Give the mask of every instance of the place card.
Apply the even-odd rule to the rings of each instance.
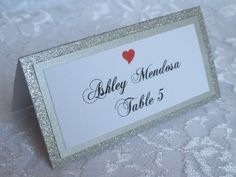
[[[49,155],[53,167],[61,164],[66,161],[90,154],[94,154],[111,146],[125,138],[136,135],[142,131],[152,127],[162,120],[170,117],[174,117],[219,97],[219,88],[212,55],[210,49],[206,30],[200,7],[196,7],[156,18],[73,42],[20,58],[16,78],[16,85],[23,82],[20,73],[24,74],[25,80],[28,88]],[[27,95],[27,89],[21,93],[15,92],[15,100],[21,100],[23,106],[31,105]],[[28,98],[24,101],[23,97]]]

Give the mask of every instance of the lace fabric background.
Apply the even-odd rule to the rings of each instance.
[[[43,176],[48,177],[158,177],[231,177],[236,176],[236,2],[232,0],[199,1],[175,0],[121,0],[117,1],[107,0],[71,0],[19,1],[15,0],[9,1],[0,0],[0,177],[25,177],[39,177]],[[68,163],[63,167],[51,169],[49,163],[47,153],[44,145],[33,109],[29,109],[15,114],[11,110],[11,106],[13,91],[14,78],[17,60],[21,56],[49,48],[88,36],[128,25],[155,17],[199,5],[202,9],[215,61],[222,97],[216,101],[210,103],[183,115],[164,122],[142,133],[100,153],[95,156],[83,158]]]

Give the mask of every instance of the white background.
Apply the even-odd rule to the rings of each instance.
[[[61,0],[59,4],[56,0],[46,1],[37,1],[15,0],[9,1],[1,0],[0,7],[0,137],[0,176],[9,177],[15,176],[56,177],[94,177],[147,176],[182,177],[199,176],[203,177],[210,176],[235,176],[236,157],[235,138],[236,123],[235,118],[236,96],[235,92],[236,82],[235,70],[236,43],[236,4],[235,0],[224,1],[220,0],[211,1],[167,0],[163,1],[149,0],[126,0],[112,1],[98,0],[94,1],[88,0]],[[44,144],[33,108],[16,113],[12,113],[11,108],[12,96],[17,58],[29,54],[88,36],[117,28],[183,9],[191,7],[201,5],[206,24],[220,82],[222,98],[178,117],[170,119],[136,136],[130,138],[114,147],[106,149],[103,153],[88,157],[80,158],[72,162],[67,163],[63,167],[52,170],[49,165],[48,155]]]
[[[58,65],[44,70],[45,75],[59,124],[66,148],[71,148],[77,145],[105,134],[156,113],[162,110],[166,109],[209,91],[208,84],[201,54],[194,26],[193,24],[182,27],[131,43],[93,55],[64,64]],[[117,91],[113,93],[107,94],[105,99],[101,99],[92,104],[85,103],[82,98],[83,91],[88,88],[91,81],[98,78],[103,81],[103,87],[105,87],[108,79],[118,77],[117,82],[127,80],[128,84],[122,97]],[[115,104],[120,98],[135,97],[141,97],[142,93],[146,95],[150,90],[152,97],[157,98],[160,87],[165,89],[163,91],[164,97],[161,102],[154,102],[152,106],[145,107],[141,110],[131,113],[126,117],[120,117],[115,109]],[[161,67],[165,59],[168,60],[168,64],[177,62],[181,62],[180,68],[168,72],[151,79],[146,80],[136,84],[132,83],[130,79],[133,73],[135,73],[137,68],[143,67],[147,68],[151,63],[150,71]],[[135,50],[135,57],[129,65],[122,57],[122,52],[131,48]],[[138,99],[133,102],[138,103]]]

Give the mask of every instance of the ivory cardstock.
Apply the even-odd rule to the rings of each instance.
[[[19,64],[24,74],[29,91],[53,167],[61,164],[68,160],[95,153],[117,143],[122,139],[133,136],[142,131],[169,117],[177,116],[185,112],[219,97],[219,89],[214,64],[200,7],[196,7],[156,18],[119,29],[90,37],[21,58]]]

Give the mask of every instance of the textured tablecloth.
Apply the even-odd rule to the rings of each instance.
[[[191,177],[229,177],[236,176],[236,0],[197,0],[193,1],[181,0],[163,0],[159,1],[151,0],[70,0],[50,1],[0,0],[0,177],[12,176],[17,177],[21,176],[50,177],[56,176],[65,177],[161,177],[182,177],[186,176]],[[93,157],[82,158],[56,169],[51,169],[46,151],[33,109],[29,109],[15,114],[11,111],[14,77],[17,60],[19,57],[91,35],[114,29],[162,15],[198,5],[201,6],[209,35],[210,42],[214,56],[222,97],[217,100],[188,113],[159,124],[153,128],[144,132],[100,153]]]

